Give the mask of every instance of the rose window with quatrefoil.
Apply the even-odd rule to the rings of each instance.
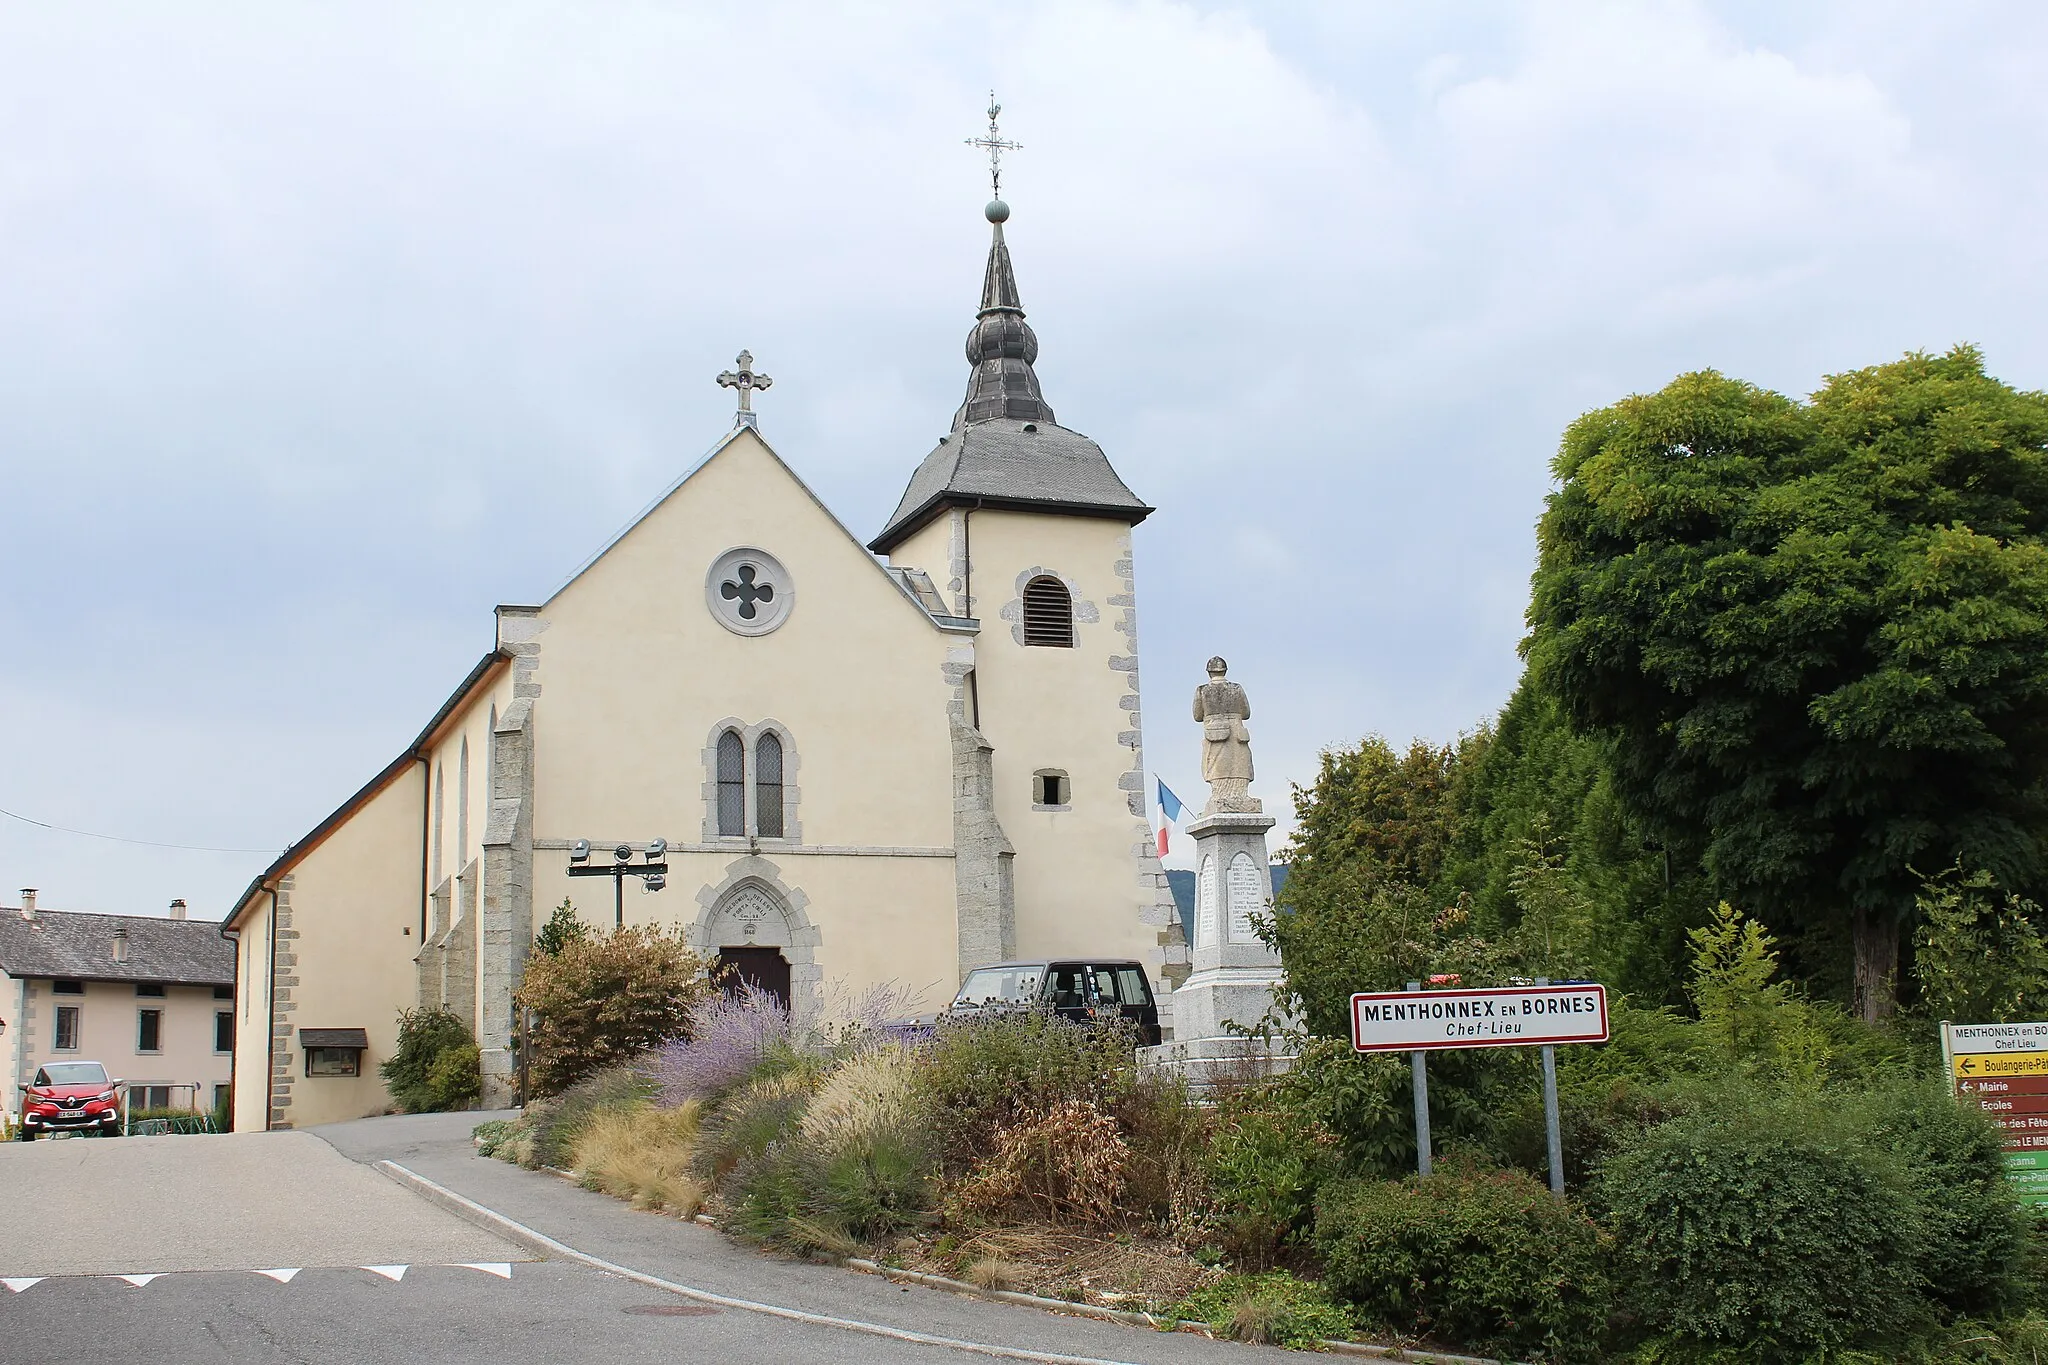
[[[726,628],[740,635],[757,636],[773,632],[787,619],[794,604],[794,591],[787,570],[772,556],[759,549],[744,547],[728,550],[714,561],[706,577],[706,601],[712,615]]]

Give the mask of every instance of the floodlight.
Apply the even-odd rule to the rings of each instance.
[[[665,855],[668,847],[665,838],[657,838],[648,845],[646,852],[646,860],[651,863],[660,862]]]
[[[629,844],[621,844],[615,847],[615,863],[624,864],[630,862],[632,851]]]
[[[666,878],[664,874],[656,873],[645,877],[644,882],[647,890],[651,892],[658,892],[666,886]]]
[[[586,839],[577,839],[572,845],[570,851],[570,862],[575,863],[585,862],[590,858],[591,848],[590,842]]]

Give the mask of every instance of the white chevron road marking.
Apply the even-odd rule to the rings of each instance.
[[[500,1278],[509,1280],[512,1275],[512,1263],[456,1263],[459,1268],[467,1268],[496,1276]]]
[[[123,1274],[112,1278],[118,1278],[137,1288],[143,1287],[159,1276],[159,1272],[148,1274]]]
[[[401,1281],[408,1267],[407,1265],[367,1265],[358,1267],[381,1276],[395,1283]]]
[[[7,1277],[0,1279],[0,1284],[4,1284],[11,1291],[17,1294],[40,1282],[43,1277]]]
[[[276,1268],[274,1269],[258,1269],[251,1272],[268,1277],[281,1284],[289,1284],[296,1275],[300,1273],[300,1268]]]

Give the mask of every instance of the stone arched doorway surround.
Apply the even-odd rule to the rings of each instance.
[[[802,889],[785,885],[775,864],[769,859],[750,854],[727,864],[725,878],[715,886],[703,886],[696,895],[701,911],[686,932],[687,943],[708,962],[716,956],[720,946],[750,944],[779,948],[791,964],[791,1006],[793,1018],[800,1023],[811,1018],[821,1002],[822,970],[816,956],[822,936],[806,915],[808,899]]]

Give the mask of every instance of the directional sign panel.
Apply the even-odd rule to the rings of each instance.
[[[1973,1079],[2048,1076],[2048,1053],[2013,1053],[2009,1054],[1956,1054],[1951,1058],[1954,1077],[1961,1080]]]
[[[2008,1184],[2016,1201],[2024,1205],[2048,1208],[2048,1021],[1999,1024],[1942,1024],[1942,1043],[1958,1099],[1982,1109],[2000,1130]]]
[[[1536,1046],[1607,1041],[1609,1034],[1607,999],[1603,985],[1580,984],[1483,989],[1460,989],[1355,994],[1352,998],[1353,1044],[1357,1052],[1406,1051],[1499,1046]]]

